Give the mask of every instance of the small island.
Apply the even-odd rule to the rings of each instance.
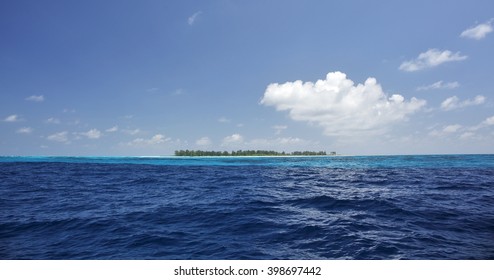
[[[314,152],[316,151],[301,151],[287,152],[289,153],[284,152],[280,152],[268,150],[242,150],[227,152],[229,151],[213,151],[191,150],[176,150],[174,154],[177,156],[189,156],[193,157],[202,156],[319,156],[336,155],[336,152],[330,152],[329,154],[324,151]]]

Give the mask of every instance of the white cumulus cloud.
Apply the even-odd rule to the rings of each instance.
[[[458,81],[445,83],[441,80],[430,85],[418,87],[417,90],[419,91],[435,89],[454,89],[459,87],[461,85],[457,82]]]
[[[24,100],[36,102],[40,102],[44,101],[44,96],[42,95],[33,95],[28,97]]]
[[[460,35],[460,37],[473,39],[478,40],[485,38],[487,34],[492,32],[493,28],[492,23],[494,19],[492,19],[486,22],[470,28],[463,31]]]
[[[298,81],[281,84],[273,83],[268,86],[260,103],[267,106],[273,106],[279,111],[288,111],[291,118],[297,121],[304,121],[323,127],[325,135],[334,136],[350,136],[360,134],[375,134],[382,133],[388,126],[407,119],[407,116],[417,111],[425,105],[427,101],[413,98],[409,101],[399,94],[394,94],[389,97],[385,94],[375,78],[368,78],[365,83],[356,85],[341,72],[329,72],[324,80],[319,80],[315,83]]]
[[[448,98],[441,103],[441,109],[447,111],[462,108],[469,106],[478,105],[480,105],[484,103],[486,99],[483,95],[479,95],[472,99],[468,99],[460,102],[459,98],[457,96],[453,96]]]
[[[412,72],[428,68],[431,68],[447,62],[457,61],[461,61],[467,59],[467,56],[463,56],[458,52],[454,53],[448,50],[443,51],[436,49],[430,49],[427,51],[422,53],[415,59],[403,62],[398,69],[408,72]]]

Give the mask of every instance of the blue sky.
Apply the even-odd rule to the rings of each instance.
[[[494,1],[248,1],[29,1],[0,1],[0,155],[170,155],[177,149],[230,150],[244,149],[303,150],[323,150],[351,154],[494,153],[494,66]]]

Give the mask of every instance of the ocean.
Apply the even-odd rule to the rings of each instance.
[[[427,155],[423,156],[338,156],[314,157],[0,157],[0,259],[212,259],[244,260],[251,259],[494,259],[494,155]]]

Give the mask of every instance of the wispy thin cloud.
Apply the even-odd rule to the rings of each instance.
[[[61,123],[59,119],[51,117],[49,118],[46,120],[45,119],[45,123],[52,124],[59,124]]]
[[[141,130],[139,129],[132,129],[134,130],[128,129],[123,130],[124,133],[131,135],[135,135],[141,132]]]
[[[55,133],[48,136],[47,138],[48,140],[63,143],[69,143],[68,134],[68,132],[67,131],[63,131],[61,132]]]
[[[154,88],[150,88],[146,90],[146,92],[151,93],[155,93],[160,90],[158,89],[160,88],[152,87]]]
[[[441,103],[441,109],[447,111],[467,107],[469,106],[480,105],[484,103],[486,99],[483,95],[478,95],[473,99],[469,99],[462,101],[456,96],[453,96],[448,98]]]
[[[219,119],[218,117],[218,122],[223,123],[230,123],[231,121],[231,120],[225,117],[220,117]]]
[[[16,132],[16,133],[23,134],[28,134],[32,133],[33,129],[29,127],[21,127],[23,128],[19,128]]]
[[[448,133],[452,133],[457,132],[461,127],[462,129],[462,126],[458,124],[453,124],[455,125],[449,125],[443,128],[443,132]]]
[[[177,89],[170,94],[172,96],[178,96],[183,95],[185,94],[185,90],[181,88],[179,88]]]
[[[187,21],[190,26],[195,25],[193,24],[197,21],[198,17],[202,14],[202,11],[197,11],[199,12],[196,12],[192,15],[189,17]]]
[[[477,125],[472,127],[468,130],[473,131],[474,131],[487,127],[494,126],[494,115],[492,116],[487,118],[483,121]]]
[[[212,144],[212,142],[210,138],[208,137],[202,137],[199,139],[195,141],[197,142],[195,142],[197,146],[208,147],[206,146],[211,146]]]
[[[233,144],[238,144],[243,142],[244,140],[243,136],[239,134],[233,134],[229,136],[227,136],[223,139],[222,144],[223,146],[227,146]]]
[[[85,132],[79,133],[79,135],[85,136],[89,139],[99,139],[102,135],[101,131],[100,131],[97,129],[90,129],[89,131]]]
[[[437,137],[444,136],[446,135],[455,133],[459,131],[464,126],[457,124],[453,124],[455,125],[447,125],[442,128],[443,129],[438,130],[436,129],[430,132],[429,135],[430,136]]]
[[[15,122],[20,121],[20,119],[18,115],[14,114],[12,115],[10,115],[6,117],[3,121],[6,122]]]
[[[315,141],[311,141],[296,137],[279,137],[275,138],[258,138],[241,142],[241,146],[250,149],[259,149],[289,151],[300,150],[310,146],[311,147],[319,147],[319,143]]]
[[[461,85],[457,82],[451,82],[445,83],[441,80],[430,85],[422,86],[418,87],[417,89],[418,91],[422,91],[436,89],[454,89],[459,87]]]
[[[412,72],[434,67],[442,64],[447,62],[460,61],[467,59],[467,56],[459,54],[461,53],[459,52],[454,53],[448,50],[443,51],[436,49],[430,49],[427,51],[422,53],[415,59],[403,62],[398,69],[407,72]]]
[[[105,130],[107,132],[117,132],[119,128],[117,127],[119,126],[114,126]]]
[[[494,124],[494,116],[493,116],[486,118],[482,123],[482,125],[489,126],[493,126]]]
[[[131,146],[153,146],[166,143],[167,142],[171,141],[171,138],[167,137],[164,136],[166,135],[161,134],[157,134],[148,139],[144,138],[137,138],[133,140],[130,142],[126,143],[126,145]]]
[[[462,134],[461,134],[459,138],[462,140],[467,140],[471,139],[475,137],[475,133],[468,131],[466,132],[465,132]]]
[[[42,95],[32,95],[26,98],[24,99],[28,101],[39,102],[43,102],[44,100],[44,96]]]
[[[275,134],[278,135],[282,133],[282,132],[288,128],[286,125],[277,125],[273,126],[274,131],[275,129]]]
[[[465,30],[460,34],[460,37],[465,38],[480,40],[484,38],[490,33],[494,30],[492,24],[494,20],[494,19],[490,19],[490,20],[486,22],[475,26]]]
[[[494,126],[494,116],[490,116],[476,125],[472,126],[465,126],[458,124],[446,125],[439,129],[429,128],[434,130],[431,130],[428,135],[435,137],[446,137],[450,135],[456,135],[461,140],[465,140],[478,139],[482,137],[482,133],[478,131],[492,126]]]
[[[494,116],[490,116],[478,124],[469,128],[468,127],[468,131],[466,134],[465,138],[470,138],[475,135],[473,132],[487,127],[494,126]]]

